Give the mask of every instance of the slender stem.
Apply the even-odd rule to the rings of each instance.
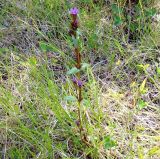
[[[82,135],[83,137],[82,132],[82,126],[81,113],[81,104],[78,100],[78,112],[79,124],[79,128],[81,139],[83,139],[83,138]]]
[[[81,141],[83,142],[87,145],[89,146],[89,143],[87,139],[86,133],[83,132],[83,127],[82,118],[81,109],[82,93],[82,86],[80,85],[75,85],[77,96],[78,107],[77,111],[78,115],[78,122],[77,127],[78,125]],[[73,35],[76,40],[77,38],[77,34],[78,22],[77,15],[73,14],[71,15],[72,17],[71,27],[70,34],[72,37]],[[76,69],[80,69],[81,67],[81,54],[79,50],[78,46],[74,46],[74,52],[76,59],[76,65],[74,65],[78,68]],[[81,76],[80,72],[79,71],[76,75],[77,79],[80,80]]]
[[[132,9],[132,5],[131,0],[129,0],[129,16],[130,16],[128,30],[128,42],[129,44],[130,34],[130,30],[132,18],[132,13],[131,15]]]

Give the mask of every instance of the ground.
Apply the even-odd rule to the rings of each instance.
[[[43,1],[35,0],[14,0],[10,1],[2,0],[0,7],[0,105],[0,152],[1,158],[22,159],[33,158],[48,159],[52,158],[59,159],[112,159],[158,159],[160,155],[160,51],[160,34],[159,5],[159,1],[152,1],[152,3],[132,1],[130,9],[127,1],[102,0],[98,1],[87,0],[79,1],[47,0]],[[72,81],[72,76],[67,74],[75,64],[74,50],[69,32],[71,18],[69,14],[69,9],[75,6],[79,9],[79,45],[84,69],[81,74],[81,79],[84,85],[82,89],[81,115],[83,128],[82,133],[87,136],[87,143],[83,142],[79,133],[79,129],[77,115],[78,104],[76,98],[75,88]],[[131,21],[125,19],[127,15],[131,16]],[[136,4],[139,10],[136,10]]]

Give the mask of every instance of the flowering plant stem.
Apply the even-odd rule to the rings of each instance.
[[[73,81],[77,94],[78,110],[78,118],[77,125],[79,129],[80,136],[82,141],[88,145],[89,145],[87,138],[86,132],[85,134],[84,131],[83,125],[82,121],[81,106],[82,99],[83,101],[82,94],[82,90],[83,82],[81,81],[81,77],[80,70],[77,74],[76,72],[76,77],[74,77]],[[69,33],[73,40],[77,42],[74,43],[74,53],[76,58],[76,62],[75,66],[79,71],[81,68],[81,55],[79,50],[78,45],[77,30],[79,25],[78,20],[78,10],[77,8],[73,8],[70,10],[70,14],[72,18],[70,29]]]

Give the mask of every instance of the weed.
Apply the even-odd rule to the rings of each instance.
[[[159,73],[160,63],[159,49],[160,35],[160,27],[158,18],[159,2],[147,0],[143,1],[110,0],[110,1],[98,0],[69,1],[59,0],[29,0],[24,1],[16,0],[9,1],[1,0],[0,9],[0,124],[0,158],[22,159],[33,158],[48,159],[52,158],[59,159],[86,159],[90,158],[94,159],[117,158],[136,158],[145,159],[149,158],[158,159],[160,155],[159,146],[160,122],[159,110],[160,100],[160,77]],[[68,16],[68,10],[74,6],[80,9],[77,17],[78,23],[69,23],[74,20]],[[80,136],[79,118],[82,122],[82,135]],[[68,36],[68,28],[69,24],[71,29],[72,36]],[[79,88],[82,89],[82,98],[79,98]],[[83,59],[79,62],[77,58],[80,53]],[[77,110],[78,105],[80,108],[80,117],[78,117]],[[74,31],[77,26],[76,37]],[[77,104],[80,100],[80,106]],[[78,10],[74,9],[73,13]]]

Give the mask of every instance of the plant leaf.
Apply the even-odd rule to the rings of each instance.
[[[114,19],[114,25],[118,26],[122,24],[123,22],[120,16],[115,16]]]
[[[74,47],[77,47],[78,45],[78,40],[74,37],[72,37]]]
[[[68,71],[67,74],[68,75],[73,75],[79,72],[80,70],[75,67],[74,67]]]
[[[58,53],[63,57],[65,58],[66,54],[65,56],[65,53],[58,48],[52,44],[41,41],[40,43],[39,41],[39,45],[42,51],[45,52],[49,52],[49,51]]]
[[[141,100],[138,101],[138,108],[141,110],[147,106],[147,102],[145,102],[145,101],[141,99]]]
[[[29,63],[34,66],[37,64],[37,59],[34,57],[32,57],[29,59]]]
[[[77,100],[75,96],[66,96],[65,99],[66,101],[70,101],[75,102]]]
[[[144,93],[145,89],[145,85],[146,85],[147,78],[145,78],[140,87],[140,93]]]
[[[104,138],[104,145],[105,149],[109,149],[117,145],[117,144],[114,140],[113,141],[109,135],[105,137]]]
[[[81,70],[84,70],[90,66],[88,63],[82,63]]]
[[[160,150],[158,146],[155,146],[149,150],[148,155],[151,156],[156,155],[156,154],[160,156]]]
[[[160,67],[156,67],[158,68],[156,70],[158,75],[160,75]]]
[[[51,44],[46,43],[44,42],[40,42],[39,45],[42,51],[46,52],[49,51],[54,51],[54,50]]]
[[[147,17],[151,17],[155,15],[157,12],[158,11],[154,8],[151,8],[147,10],[146,11],[145,13]]]
[[[121,14],[123,11],[122,7],[121,9],[117,4],[112,4],[111,7],[113,13],[116,14]]]

